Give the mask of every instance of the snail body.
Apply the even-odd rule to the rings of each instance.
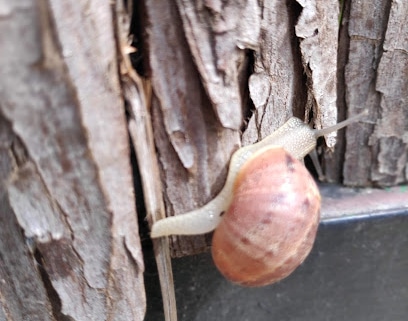
[[[314,180],[300,161],[315,148],[317,138],[346,126],[360,119],[366,113],[362,113],[326,129],[314,130],[294,116],[274,132],[258,143],[240,148],[232,156],[226,181],[222,190],[214,199],[202,207],[186,214],[166,218],[152,224],[151,238],[175,234],[184,235],[204,234],[217,228],[213,237],[212,253],[215,264],[224,276],[236,283],[248,286],[259,286],[273,283],[285,277],[301,264],[312,248],[316,234],[320,213],[320,194]]]

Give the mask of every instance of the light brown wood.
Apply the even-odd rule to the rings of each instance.
[[[289,6],[283,1],[273,1],[266,7],[262,9],[264,17],[259,17],[261,28],[254,56],[254,70],[250,77],[248,82],[249,94],[251,100],[254,105],[254,109],[242,136],[242,144],[247,145],[263,139],[280,126],[293,114],[299,117],[304,117],[305,102],[307,101],[307,88],[303,80],[303,67],[294,27],[296,20],[297,9],[294,3]],[[260,11],[261,7],[256,9]]]
[[[176,13],[172,18],[181,19],[183,24],[183,32],[189,46],[185,52],[193,57],[207,94],[222,127],[238,130],[242,125],[243,116],[242,107],[243,102],[241,76],[246,67],[245,48],[254,48],[258,46],[260,27],[260,16],[261,12],[256,0],[245,1],[241,0],[224,3],[217,1],[209,1],[205,2],[186,0],[177,0],[177,5],[180,16]]]
[[[142,81],[132,70],[128,69],[128,76],[123,78],[124,93],[128,103],[128,109],[130,113],[129,132],[133,142],[141,175],[146,212],[146,217],[150,226],[156,221],[165,217],[164,203],[162,197],[157,156],[154,149],[154,145],[151,120],[147,106],[147,100],[144,96],[144,91]],[[167,238],[154,240],[154,249],[160,282],[163,302],[165,320],[172,321],[177,319],[177,312],[174,287],[169,243]],[[126,65],[131,66],[128,62]]]
[[[389,186],[408,182],[407,156],[408,96],[407,27],[408,7],[406,2],[387,0],[345,2],[342,20],[338,21],[338,1],[295,2],[240,0],[235,2],[178,0],[173,2],[155,0],[140,2],[134,13],[140,29],[129,32],[144,46],[132,49],[127,41],[130,13],[119,0],[111,3],[39,0],[33,3],[5,3],[1,5],[0,36],[0,195],[1,199],[0,250],[5,254],[0,277],[11,281],[0,289],[0,318],[18,320],[29,314],[40,320],[60,320],[66,315],[77,320],[143,320],[145,308],[142,258],[135,207],[128,135],[133,139],[141,171],[149,223],[162,217],[181,214],[207,203],[223,187],[231,154],[238,148],[261,139],[277,128],[293,113],[320,128],[335,123],[336,105],[341,119],[368,108],[370,115],[365,121],[350,127],[345,135],[340,133],[335,152],[320,147],[328,180],[355,186]],[[164,300],[166,320],[177,320],[170,256],[184,256],[207,250],[211,243],[209,235],[194,237],[173,237],[168,240],[156,241],[155,248]],[[126,54],[135,49],[143,61],[148,86],[132,71]],[[129,103],[129,122],[125,121],[124,95]],[[144,98],[150,85],[152,100]],[[11,284],[23,285],[17,291]]]
[[[337,94],[337,81],[336,77],[337,63],[338,35],[339,26],[338,22],[339,10],[337,1],[323,1],[325,0],[310,1],[298,0],[303,8],[295,27],[296,35],[300,40],[300,48],[302,56],[303,67],[307,77],[308,91],[308,101],[311,102],[311,106],[307,106],[305,120],[308,121],[309,108],[313,109],[313,122],[315,127],[319,129],[332,126],[337,123],[337,110],[336,106]],[[326,145],[330,148],[334,147],[336,140],[337,133],[333,132],[326,136]]]
[[[161,176],[166,207],[166,215],[180,214],[203,204],[213,197],[221,188],[224,182],[228,160],[232,152],[239,147],[239,131],[223,127],[217,118],[201,84],[200,79],[184,37],[181,22],[175,6],[170,3],[159,1],[147,1],[146,6],[147,19],[151,22],[147,30],[148,37],[149,57],[153,94],[151,108],[153,127],[159,163],[161,168]],[[204,237],[171,238],[174,257],[202,251],[208,249],[208,243]],[[230,105],[234,110],[238,106]]]
[[[148,62],[152,80],[153,97],[152,102],[152,116],[154,133],[161,169],[167,216],[182,214],[207,202],[215,196],[223,185],[230,156],[240,145],[238,130],[231,131],[223,121],[220,115],[219,97],[228,98],[233,84],[240,84],[240,89],[236,91],[240,96],[239,100],[229,99],[229,104],[222,107],[225,113],[237,114],[237,109],[251,115],[243,125],[242,144],[248,144],[263,138],[283,123],[293,113],[304,118],[310,111],[305,114],[305,107],[313,109],[317,127],[335,122],[336,80],[335,76],[338,26],[337,3],[319,3],[306,8],[305,17],[313,17],[311,21],[301,17],[296,27],[297,17],[301,12],[301,7],[278,2],[263,7],[255,1],[249,1],[244,4],[237,3],[232,6],[218,7],[217,2],[200,5],[187,1],[177,1],[178,7],[158,1],[150,1],[145,4],[148,24],[147,31]],[[207,249],[209,242],[206,236],[191,237],[171,237],[173,257],[200,252]],[[247,66],[252,63],[254,70],[249,79],[236,67]],[[308,68],[309,81],[305,83],[304,68]],[[223,81],[216,82],[216,86],[211,82],[222,74]],[[253,111],[249,112],[250,98],[256,107]],[[215,51],[209,52],[205,49],[215,45]],[[303,45],[299,47],[299,36]],[[248,59],[253,54],[254,60]]]
[[[386,0],[382,1],[378,0],[370,3],[353,1],[347,5],[343,19],[343,29],[341,40],[341,53],[339,68],[345,67],[344,78],[340,77],[339,87],[344,90],[338,98],[338,102],[341,107],[348,109],[348,115],[356,114],[365,108],[370,111],[370,115],[365,122],[347,127],[344,145],[344,156],[326,157],[325,161],[330,181],[340,181],[343,176],[345,185],[358,186],[389,186],[406,183],[408,179],[407,165],[408,150],[407,137],[408,115],[406,111],[408,92],[407,73],[407,49],[406,45],[407,33],[405,26],[408,13],[408,8],[405,2],[401,3]]]
[[[144,320],[145,298],[143,280],[143,262],[135,206],[128,136],[124,105],[119,85],[114,21],[109,3],[65,1],[38,1],[32,2],[3,4],[0,27],[2,31],[0,66],[0,113],[2,124],[8,124],[8,143],[1,145],[6,167],[1,167],[2,205],[7,224],[1,225],[1,252],[5,253],[6,261],[0,264],[6,268],[1,278],[9,286],[0,288],[0,302],[9,320],[61,320],[68,317],[75,320]]]

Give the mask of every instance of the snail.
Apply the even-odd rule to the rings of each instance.
[[[320,216],[321,197],[316,183],[301,161],[308,154],[316,147],[317,138],[340,129],[362,118],[367,112],[363,112],[331,127],[319,130],[313,129],[296,117],[292,117],[283,125],[264,139],[252,145],[241,147],[232,156],[225,185],[214,199],[202,207],[182,215],[165,218],[154,223],[151,232],[152,238],[170,235],[191,235],[207,233],[215,229],[212,242],[212,254],[215,265],[226,278],[235,283],[246,286],[261,286],[274,283],[284,278],[294,271],[304,260],[311,250],[315,239]]]

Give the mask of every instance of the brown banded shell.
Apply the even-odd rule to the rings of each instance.
[[[276,282],[286,277],[302,263],[311,250],[314,242],[319,221],[321,197],[315,182],[303,164],[280,147],[266,149],[257,154],[244,164],[234,183],[234,197],[220,224],[214,233],[212,244],[212,254],[215,264],[225,277],[235,283],[247,286],[262,286]]]

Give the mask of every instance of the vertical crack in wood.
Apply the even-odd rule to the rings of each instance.
[[[8,320],[21,320],[30,318],[38,320],[56,321],[52,314],[52,306],[40,275],[39,266],[35,263],[34,256],[36,249],[35,239],[23,236],[23,230],[18,223],[14,209],[9,200],[8,190],[11,180],[15,177],[20,165],[25,163],[27,159],[24,147],[12,130],[11,124],[0,110],[0,226],[0,278],[2,282],[0,289],[0,318],[4,317]]]
[[[319,129],[332,126],[337,122],[337,110],[336,106],[337,94],[337,62],[339,5],[337,0],[325,1],[310,1],[298,0],[297,2],[302,5],[303,9],[296,26],[296,34],[300,39],[300,48],[302,53],[304,69],[308,77],[309,101],[312,105],[315,127]],[[333,148],[335,143],[336,131],[325,136],[326,143],[328,147]]]

